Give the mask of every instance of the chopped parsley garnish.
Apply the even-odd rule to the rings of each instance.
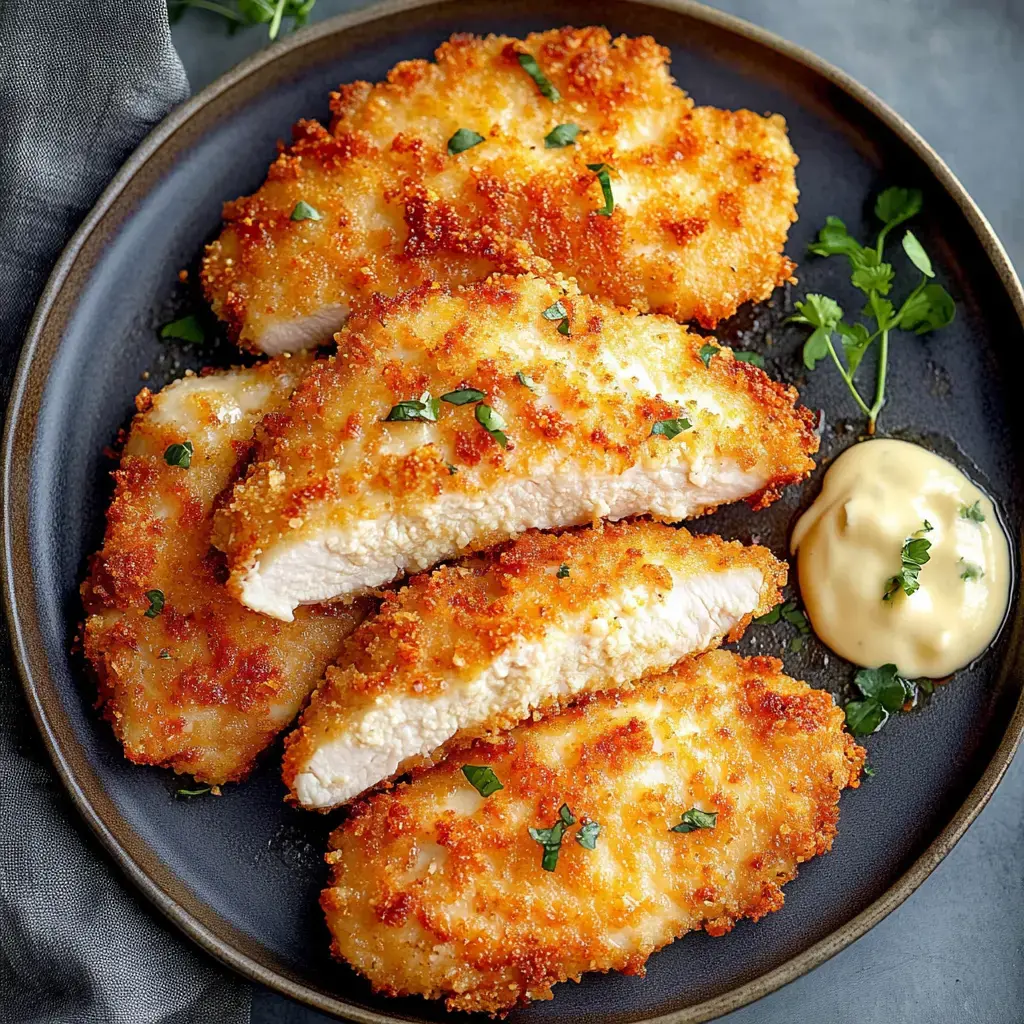
[[[916,534],[931,531],[932,525],[926,520],[921,530],[906,538],[901,553],[901,569],[899,573],[887,580],[883,601],[890,601],[901,590],[909,597],[920,588],[919,577],[921,569],[930,559],[929,550],[932,542]]]
[[[719,346],[708,343],[702,346],[699,351],[699,356],[705,367],[709,366],[711,358],[720,351]]]
[[[750,351],[733,351],[734,360],[751,364],[761,369],[765,369],[765,362],[763,357],[758,353]]]
[[[147,591],[145,595],[149,602],[149,607],[144,614],[148,618],[155,618],[162,612],[165,602],[165,595],[161,590],[156,589]]]
[[[543,847],[543,852],[541,864],[543,869],[547,871],[552,871],[556,870],[562,839],[567,829],[576,823],[576,819],[567,805],[563,803],[559,810],[559,819],[552,827],[541,829],[529,827],[528,831],[531,837]]]
[[[207,794],[211,792],[212,787],[208,786],[191,789],[181,788],[176,791],[176,795],[180,797],[191,798]]]
[[[550,81],[541,69],[536,59],[530,53],[518,53],[517,58],[520,65],[537,85],[539,92],[554,103],[560,102],[561,97],[559,91]]]
[[[718,811],[707,812],[694,807],[682,814],[680,823],[670,828],[670,832],[687,833],[701,829],[714,829],[716,826]]]
[[[309,220],[318,221],[322,220],[322,216],[320,212],[312,206],[304,201],[300,200],[295,206],[290,216],[291,221],[302,221]]]
[[[459,471],[457,466],[453,464],[447,462],[446,466],[450,475],[455,475]]]
[[[160,338],[181,340],[186,342],[200,344],[205,341],[205,333],[197,318],[193,315],[189,315],[162,326],[160,333]]]
[[[194,450],[192,443],[186,440],[185,442],[171,444],[165,451],[164,456],[166,464],[173,467],[177,467],[189,470]]]
[[[569,335],[570,331],[568,313],[564,305],[561,300],[557,300],[555,303],[543,310],[541,315],[548,320],[555,321],[559,321],[558,332],[564,335]]]
[[[966,581],[974,581],[980,579],[985,575],[982,567],[975,563],[967,561],[960,557],[958,564],[963,565],[963,570],[960,575],[960,579]]]
[[[609,173],[612,169],[607,163],[601,163],[587,164],[588,169],[594,172],[601,186],[604,199],[604,205],[595,212],[602,216],[611,217],[615,207]]]
[[[570,568],[566,563],[561,564],[556,573],[556,578],[563,579],[570,577]]]
[[[429,392],[424,392],[418,400],[409,400],[401,401],[393,407],[385,418],[385,421],[398,422],[414,421],[433,422],[437,421],[440,405],[440,399],[431,398]]]
[[[868,735],[877,731],[887,720],[890,714],[899,711],[916,697],[916,688],[914,682],[899,676],[895,664],[887,664],[876,669],[865,668],[858,671],[853,681],[865,699],[847,703],[845,710],[847,727],[855,735]]]
[[[872,767],[865,763],[862,769],[864,775],[870,778],[876,776],[876,770]]]
[[[518,382],[532,391],[536,391],[536,383],[532,378],[521,371],[517,371],[516,376]]]
[[[483,136],[472,130],[463,128],[459,128],[448,141],[447,146],[448,155],[456,155],[474,147],[485,141]]]
[[[572,123],[564,123],[555,126],[544,138],[545,148],[552,149],[563,148],[575,143],[581,130],[578,124]]]
[[[838,217],[829,216],[809,252],[824,257],[839,255],[849,260],[852,285],[868,297],[861,314],[874,323],[844,321],[842,308],[831,297],[812,293],[796,304],[797,313],[788,320],[813,328],[803,347],[804,364],[811,370],[826,356],[830,357],[859,408],[868,419],[868,433],[874,433],[876,421],[886,401],[885,394],[890,333],[896,330],[911,331],[921,335],[948,325],[956,315],[952,297],[933,280],[935,273],[924,247],[911,231],[904,232],[901,245],[908,260],[921,273],[921,280],[897,309],[888,297],[897,275],[893,265],[882,260],[887,235],[897,226],[917,214],[922,208],[922,193],[917,189],[891,188],[880,194],[873,209],[882,226],[873,245],[860,245]],[[877,342],[879,347],[874,396],[870,406],[853,381],[866,352]],[[835,333],[840,334],[841,346],[832,343]]]
[[[594,821],[587,821],[580,828],[575,837],[578,844],[584,848],[590,850],[596,849],[596,842],[601,830],[600,824]]]
[[[459,406],[480,401],[485,397],[485,393],[477,389],[470,387],[461,387],[453,391],[447,393],[440,396],[440,400],[453,405]]]
[[[651,433],[652,436],[662,436],[670,440],[691,427],[690,421],[685,418],[671,418],[658,421],[652,426]]]
[[[481,403],[475,407],[475,417],[477,421],[495,440],[504,450],[508,444],[508,439],[504,431],[507,425],[503,418],[492,408],[488,404]]]
[[[461,768],[464,776],[482,797],[487,797],[504,788],[491,768],[487,766],[480,766],[466,765]]]
[[[959,509],[959,514],[960,518],[977,523],[985,522],[985,516],[980,507],[980,499],[969,506],[965,505],[961,505]]]
[[[167,660],[171,659],[171,655],[169,649],[164,648],[160,650],[158,657],[162,660]]]
[[[928,679],[920,679],[916,681],[918,688],[927,694],[931,694],[934,689],[934,684],[932,680]]]

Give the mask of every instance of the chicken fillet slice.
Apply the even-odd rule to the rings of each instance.
[[[238,780],[248,772],[256,756],[293,718],[346,637],[362,617],[362,606],[303,609],[292,624],[284,624],[244,609],[224,589],[223,559],[209,546],[214,501],[247,458],[253,428],[264,415],[284,406],[307,359],[284,358],[254,367],[183,378],[154,395],[143,391],[122,455],[102,549],[93,557],[90,575],[81,588],[87,617],[83,629],[83,648],[99,679],[99,701],[130,761],[167,766],[211,785]]]
[[[696,106],[669,76],[669,52],[649,37],[612,39],[604,28],[564,29],[529,35],[523,42],[506,36],[456,36],[439,48],[436,63],[418,60],[399,63],[382,83],[352,82],[333,95],[330,131],[314,121],[300,121],[257,192],[224,205],[225,229],[205,255],[202,281],[212,306],[244,347],[273,354],[325,341],[373,291],[393,294],[433,279],[452,284],[482,279],[491,271],[516,269],[524,247],[579,281],[584,293],[711,326],[748,300],[760,301],[791,276],[794,266],[782,253],[798,196],[794,172],[796,161],[782,117]],[[556,102],[546,97],[519,61],[532,57],[559,94]],[[605,197],[601,166],[607,167],[612,209]],[[458,152],[460,139],[481,141]]]
[[[555,709],[578,694],[624,687],[741,633],[752,616],[766,613],[779,599],[787,569],[766,550],[642,521],[550,535],[531,532],[504,547],[412,579],[401,590],[386,596],[381,611],[353,633],[288,740],[283,772],[293,800],[308,808],[326,809],[348,801],[375,784],[473,738],[512,727],[536,712]]]
[[[215,541],[228,555],[233,593],[250,608],[288,621],[297,605],[362,594],[405,573],[515,537],[529,528],[548,529],[645,514],[670,522],[707,512],[720,504],[743,499],[760,508],[812,469],[817,442],[809,410],[795,406],[796,393],[723,349],[702,350],[706,342],[668,318],[613,309],[542,276],[522,274],[453,289],[430,285],[381,304],[340,334],[338,355],[316,363],[299,384],[287,409],[264,420],[253,467],[218,517]]]
[[[783,675],[776,659],[718,651],[687,661],[631,691],[584,699],[556,716],[521,726],[494,742],[478,741],[472,748],[359,805],[330,838],[330,882],[321,899],[337,956],[347,961],[385,995],[445,998],[449,1009],[501,1013],[532,999],[550,999],[553,985],[595,970],[641,974],[651,953],[694,929],[720,937],[745,916],[755,920],[783,906],[782,885],[796,876],[799,864],[830,850],[837,831],[839,792],[857,786],[865,753],[843,729],[844,716],[829,694]]]

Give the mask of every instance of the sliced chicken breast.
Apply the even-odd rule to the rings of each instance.
[[[471,738],[509,728],[536,712],[555,709],[578,694],[626,686],[741,633],[752,615],[764,614],[779,600],[787,569],[767,551],[650,522],[636,522],[550,535],[530,532],[515,542],[476,558],[416,577],[385,599],[380,612],[353,633],[287,743],[283,774],[293,800],[308,808],[327,809],[349,800],[378,783]]]
[[[225,205],[225,231],[207,250],[202,277],[210,302],[244,347],[274,353],[328,340],[350,311],[374,292],[394,293],[434,279],[451,284],[479,280],[492,270],[512,270],[521,256],[516,241],[578,280],[585,293],[712,326],[747,300],[763,300],[794,271],[783,249],[797,199],[794,156],[782,117],[695,106],[669,75],[667,50],[648,37],[612,39],[604,28],[565,29],[533,34],[522,41],[505,36],[455,36],[438,50],[436,64],[420,60],[397,64],[384,83],[354,82],[333,95],[330,131],[314,121],[298,122],[292,145],[282,149],[258,192]]]
[[[359,805],[330,838],[331,879],[320,900],[333,938],[332,949],[385,994],[446,998],[449,1010],[503,1012],[534,999],[550,999],[553,985],[595,970],[642,974],[649,954],[694,929],[720,937],[745,916],[755,920],[783,906],[782,885],[796,876],[799,864],[830,850],[837,831],[839,792],[857,786],[865,753],[843,729],[844,715],[829,695],[781,674],[781,662],[720,651],[687,661],[627,694],[608,694],[580,702],[558,715],[521,726],[494,742],[478,741],[472,748]]]
[[[209,546],[214,501],[247,459],[253,429],[264,415],[283,408],[307,359],[282,359],[254,367],[183,378],[154,396],[144,390],[122,454],[102,547],[81,590],[87,615],[83,631],[84,652],[99,677],[99,701],[130,761],[167,766],[211,785],[238,780],[249,771],[257,754],[292,720],[346,637],[362,618],[362,606],[303,609],[292,624],[284,624],[243,609],[225,590],[223,558]]]
[[[365,593],[407,571],[417,572],[468,550],[482,549],[533,528],[546,529],[644,514],[675,522],[742,498],[762,508],[787,484],[808,474],[817,445],[810,412],[795,405],[795,392],[666,318],[612,309],[542,276],[523,275],[452,289],[427,286],[380,305],[340,335],[338,354],[311,367],[284,413],[268,417],[259,431],[255,464],[218,517],[216,542],[228,555],[233,593],[249,608],[289,621],[295,606]]]

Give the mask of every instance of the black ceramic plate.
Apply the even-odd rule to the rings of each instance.
[[[98,545],[109,488],[103,448],[129,416],[143,370],[158,384],[180,373],[186,358],[159,343],[154,328],[189,300],[175,277],[218,229],[220,203],[259,185],[278,139],[299,116],[326,115],[326,93],[342,80],[379,78],[399,59],[426,56],[453,31],[524,33],[556,25],[603,23],[615,32],[650,33],[673,50],[675,76],[700,103],[784,113],[798,154],[801,200],[788,251],[802,263],[800,286],[855,302],[838,261],[804,261],[806,246],[827,214],[838,214],[863,238],[871,232],[869,197],[890,183],[920,186],[926,209],[915,225],[959,306],[956,323],[927,340],[898,337],[882,432],[922,441],[957,462],[1001,503],[1012,538],[1019,537],[1022,404],[1017,393],[1024,342],[1022,293],[1003,251],[961,187],[920,138],[865,90],[811,56],[727,16],[684,3],[513,0],[491,4],[456,2],[395,4],[327,22],[246,63],[181,109],[151,135],[110,187],[60,262],[32,326],[10,411],[5,449],[5,569],[8,609],[27,692],[58,769],[82,812],[127,874],[176,925],[233,968],[312,1005],[363,1021],[443,1018],[444,1010],[419,1000],[379,1000],[348,969],[330,962],[316,897],[324,876],[321,858],[332,820],[285,809],[273,750],[254,779],[216,799],[176,800],[168,773],[131,766],[91,707],[93,688],[69,652],[79,612],[77,589],[86,556]],[[1019,602],[998,643],[922,708],[897,717],[867,743],[877,776],[843,798],[840,834],[832,854],[808,865],[787,889],[785,909],[718,940],[694,934],[651,958],[647,979],[611,975],[560,987],[555,1000],[514,1014],[514,1019],[580,1021],[703,1020],[764,994],[831,955],[901,902],[947,852],[984,803],[1009,761],[1022,728]],[[765,352],[769,371],[800,386],[806,404],[825,409],[823,461],[854,440],[859,423],[835,373],[824,365],[805,381],[799,358],[800,331],[780,324],[794,298],[787,289],[723,329],[724,337]],[[821,470],[810,482],[761,515],[728,509],[700,525],[744,540],[756,534],[782,554],[793,517],[819,487]],[[786,656],[789,670],[841,695],[852,669],[813,643],[798,657]],[[785,631],[754,627],[748,646],[781,654]]]

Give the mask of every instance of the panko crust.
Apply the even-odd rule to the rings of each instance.
[[[354,319],[338,337],[338,354],[316,362],[300,382],[286,410],[267,417],[258,430],[254,463],[218,516],[214,542],[227,553],[233,594],[242,595],[247,574],[278,545],[289,545],[384,516],[415,515],[448,494],[483,499],[512,478],[533,479],[557,469],[612,480],[632,467],[655,469],[687,466],[694,482],[724,461],[762,481],[742,496],[756,509],[769,505],[785,486],[809,475],[818,446],[813,412],[796,404],[796,392],[723,348],[705,364],[699,353],[705,340],[668,318],[612,308],[581,294],[558,276],[494,276],[484,282],[456,288],[429,284],[393,299],[378,297],[371,313]],[[506,423],[507,449],[475,420],[474,405],[440,404],[437,423],[386,422],[392,407],[427,392],[436,397],[463,386],[477,387]],[[672,439],[651,434],[654,423],[684,415],[693,426]],[[566,308],[571,334],[564,337],[542,313],[558,300]],[[462,550],[480,550],[510,536],[495,531],[478,535]],[[721,499],[709,501],[693,514],[711,511]]]
[[[555,29],[518,40],[505,36],[455,36],[437,50],[436,63],[419,60],[399,63],[383,83],[354,82],[333,93],[330,129],[312,120],[300,121],[257,192],[224,205],[225,231],[207,250],[202,275],[207,297],[241,345],[258,350],[274,326],[314,315],[324,307],[358,308],[372,292],[394,293],[431,280],[465,284],[494,270],[513,271],[530,251],[577,279],[584,292],[711,327],[747,300],[760,301],[793,275],[794,264],[782,253],[790,224],[796,219],[795,157],[781,117],[695,106],[669,75],[667,50],[648,37],[612,39],[605,28]],[[545,98],[518,62],[519,53],[531,53],[562,96],[556,104]],[[597,213],[603,202],[600,183],[587,164],[609,164],[616,208],[608,218]],[[546,148],[544,138],[559,123],[575,123],[583,130],[572,147]],[[456,156],[447,154],[448,139],[461,127],[478,132],[486,141]],[[322,216],[321,221],[289,219],[299,200],[311,204]]]
[[[788,570],[768,549],[710,536],[694,536],[687,531],[645,520],[548,533],[534,531],[461,562],[411,577],[400,589],[384,593],[380,608],[349,637],[303,714],[298,728],[288,735],[283,763],[283,779],[295,801],[295,777],[307,767],[314,752],[348,729],[384,697],[428,697],[472,681],[504,654],[519,645],[544,638],[549,629],[584,615],[601,601],[629,591],[673,589],[673,572],[682,580],[735,569],[756,568],[763,578],[758,605],[713,645],[741,637],[753,616],[765,614],[780,601]],[[394,774],[437,761],[475,739],[517,726],[522,718],[507,706],[465,729],[430,755],[405,759]],[[532,714],[552,714],[574,699],[556,694],[531,707]],[[564,578],[556,573],[562,565],[567,569]]]
[[[320,900],[333,936],[332,952],[366,975],[379,993],[445,998],[449,1009],[501,1014],[532,999],[551,999],[553,985],[595,970],[642,974],[649,954],[694,929],[722,936],[744,917],[756,920],[783,905],[782,885],[796,876],[798,864],[830,850],[837,831],[838,799],[843,787],[857,787],[865,753],[843,729],[843,714],[829,695],[782,675],[779,661],[718,651],[685,662],[629,693],[585,699],[557,716],[522,726],[494,742],[480,741],[462,756],[414,774],[412,781],[364,801],[330,838],[331,879]],[[601,825],[595,851],[585,849],[566,834],[554,872],[541,870],[541,849],[526,829],[551,826],[565,802],[579,820]],[[490,766],[505,788],[481,799],[462,774],[462,764]],[[691,807],[718,812],[716,827],[682,834],[669,831]]]
[[[223,558],[209,545],[215,499],[250,458],[252,429],[263,415],[283,406],[308,358],[284,358],[251,367],[187,376],[154,395],[144,388],[122,453],[102,548],[91,560],[90,573],[81,588],[86,617],[82,632],[83,650],[98,679],[98,703],[132,762],[170,767],[211,785],[240,780],[250,771],[255,758],[294,717],[344,639],[365,615],[365,606],[308,608],[288,626],[239,606],[225,590]],[[195,448],[189,469],[168,465],[164,457],[168,446],[189,440]],[[150,618],[148,591],[164,594],[163,611]]]

